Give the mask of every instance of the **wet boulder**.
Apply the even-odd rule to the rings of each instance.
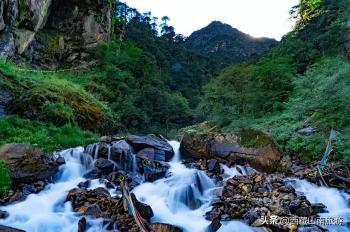
[[[85,152],[91,155],[94,159],[103,158],[108,159],[108,155],[110,148],[110,144],[103,142],[99,142],[101,143],[96,143],[88,145],[85,149]]]
[[[95,167],[93,169],[84,175],[84,178],[93,179],[97,179],[102,177],[103,173],[101,170]]]
[[[10,227],[9,227],[2,225],[0,225],[0,232],[26,232],[23,230],[18,229]]]
[[[0,148],[0,159],[4,161],[10,170],[14,187],[23,184],[30,184],[37,181],[44,180],[51,180],[51,178],[58,170],[58,166],[52,157],[44,155],[42,151],[38,149],[33,148],[30,144],[7,144]]]
[[[129,144],[124,140],[118,140],[120,141],[115,141],[111,143],[111,151],[110,159],[114,161],[115,162],[120,164],[129,162],[131,154],[131,148]]]
[[[318,213],[326,213],[328,212],[327,208],[324,204],[320,203],[316,203],[311,205],[313,212]]]
[[[0,211],[0,219],[4,219],[8,217],[9,216],[8,212],[1,210]]]
[[[105,217],[105,215],[98,204],[95,204],[87,206],[86,211],[85,209],[84,215],[85,215],[95,218],[101,218]]]
[[[151,225],[152,231],[161,232],[182,232],[183,230],[178,227],[168,224],[160,223],[155,223]]]
[[[142,136],[131,135],[126,138],[126,141],[130,144],[134,151],[134,153],[136,153],[141,156],[145,157],[150,160],[159,161],[170,161],[173,156],[174,156],[174,152],[172,146],[164,139],[160,137],[154,135],[150,135]],[[139,152],[146,148],[148,148],[149,149],[142,151],[144,152]]]
[[[136,196],[132,193],[131,194],[131,199],[133,202],[136,208],[140,214],[142,218],[148,221],[149,222],[150,220],[154,215],[152,208],[148,205],[137,200]]]
[[[216,174],[220,174],[221,171],[219,162],[215,159],[211,159],[207,161],[207,169],[208,171]]]
[[[66,164],[65,159],[62,157],[58,157],[56,160],[56,162],[59,166],[62,165]]]
[[[250,210],[246,212],[243,216],[244,219],[247,224],[252,225],[256,220],[260,218],[260,216],[258,212],[254,210]]]
[[[85,217],[83,217],[79,220],[78,225],[78,232],[84,232],[86,230],[87,226],[87,222]]]
[[[166,163],[162,162],[158,162],[156,163],[148,164],[144,164],[143,167],[143,172],[145,180],[146,181],[153,182],[157,180],[165,177],[167,173],[170,166]]]
[[[95,167],[102,171],[105,175],[106,174],[113,172],[114,167],[114,163],[112,161],[102,158],[98,158],[100,159],[97,159],[95,163]]]
[[[183,130],[182,133],[182,140],[180,146],[181,153],[186,156],[197,159],[216,159],[220,162],[228,164],[248,165],[259,171],[271,173],[275,171],[282,157],[282,156],[272,138],[263,132],[255,130],[243,130],[236,134],[230,133],[224,133],[218,130],[211,129],[208,124],[203,123]]]

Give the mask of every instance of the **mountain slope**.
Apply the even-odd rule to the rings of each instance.
[[[194,50],[202,54],[213,56],[222,62],[229,63],[236,63],[253,61],[265,54],[268,50],[277,44],[276,40],[268,38],[255,38],[236,29],[227,24],[218,21],[214,21],[204,28],[194,32],[186,40],[186,47]]]
[[[237,131],[251,128],[263,130],[271,134],[283,151],[296,157],[300,160],[307,162],[321,159],[325,147],[324,142],[328,137],[331,129],[339,132],[333,146],[335,153],[332,157],[350,164],[350,122],[349,118],[350,80],[349,48],[350,28],[350,6],[348,0],[301,0],[298,6],[293,9],[294,15],[298,20],[293,31],[287,34],[281,42],[266,55],[255,64],[234,64],[224,70],[221,75],[204,87],[204,95],[198,111],[205,120],[211,120],[229,131]]]

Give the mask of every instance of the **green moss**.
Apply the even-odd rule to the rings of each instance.
[[[198,124],[191,126],[186,127],[181,129],[178,131],[178,135],[180,136],[184,134],[208,134],[215,131],[218,131],[218,127],[213,123],[207,122],[203,122],[205,123]]]
[[[50,56],[54,56],[59,54],[61,53],[60,48],[60,38],[61,34],[56,31],[54,31],[46,29],[42,29],[38,31],[37,36],[46,41],[47,47],[47,51]]]
[[[6,166],[6,164],[2,161],[0,159],[0,196],[9,189],[10,185],[11,185],[11,181],[10,172]]]
[[[274,142],[271,137],[267,134],[255,129],[244,129],[238,132],[238,136],[240,137],[240,143],[244,146],[249,148],[250,147],[258,148],[263,147],[264,147],[270,144],[274,144]]]
[[[53,56],[60,53],[59,41],[59,37],[49,37],[47,40],[47,45],[48,53],[52,56]]]

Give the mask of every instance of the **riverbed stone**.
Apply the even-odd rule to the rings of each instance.
[[[82,217],[78,222],[78,232],[85,232],[85,231],[87,227],[87,222],[85,217]]]
[[[160,223],[155,223],[151,225],[152,231],[159,232],[182,232],[183,230],[178,227],[168,224]]]
[[[56,163],[60,166],[60,165],[64,165],[66,162],[64,158],[63,157],[59,157],[56,159]]]
[[[2,225],[0,225],[0,232],[26,232],[23,230],[17,229],[15,228]]]
[[[9,216],[8,212],[1,210],[0,211],[0,219],[4,219],[8,217]]]
[[[40,180],[51,180],[52,176],[58,171],[58,166],[54,159],[49,156],[44,155],[42,151],[38,149],[34,148],[29,144],[7,144],[0,148],[0,160],[3,160],[6,164],[10,171],[13,185],[16,186],[23,184],[30,184]]]
[[[261,131],[253,130],[245,130],[236,134],[232,133],[225,133],[217,129],[212,129],[208,123],[202,123],[189,128],[185,128],[182,132],[182,138],[180,148],[181,153],[186,156],[197,159],[216,159],[223,163],[230,165],[234,164],[243,165],[249,165],[259,171],[270,173],[275,171],[282,157],[282,155],[272,138],[267,134]]]
[[[166,161],[166,162],[170,161],[174,154],[173,148],[171,146],[166,140],[160,137],[150,134],[152,135],[141,136],[131,135],[126,138],[126,141],[130,144],[134,151],[134,153],[138,153],[142,150],[146,148],[153,148],[152,153],[154,154],[153,157],[149,157],[150,160],[161,161]]]
[[[220,162],[219,164],[218,160],[214,159],[211,159],[207,161],[207,168],[209,172],[212,172],[216,174],[220,174],[221,171],[220,166]]]
[[[100,159],[97,159],[95,163],[95,167],[102,171],[105,175],[106,174],[110,173],[114,171],[113,168],[114,170],[114,163],[112,161],[102,158],[98,158]]]

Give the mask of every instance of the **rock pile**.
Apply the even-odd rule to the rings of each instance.
[[[212,222],[212,227],[216,228],[220,228],[220,221],[225,220],[232,220],[243,219],[245,222],[253,227],[265,227],[275,231],[294,231],[299,227],[292,223],[284,225],[280,224],[272,224],[264,223],[263,218],[268,219],[275,215],[280,218],[287,217],[304,217],[308,218],[317,217],[317,214],[325,210],[325,206],[321,204],[312,204],[303,196],[298,196],[295,191],[290,182],[286,181],[285,176],[280,174],[276,175],[256,174],[246,176],[236,176],[228,180],[225,187],[217,193],[217,198],[212,203],[213,209],[206,214],[206,218]]]

